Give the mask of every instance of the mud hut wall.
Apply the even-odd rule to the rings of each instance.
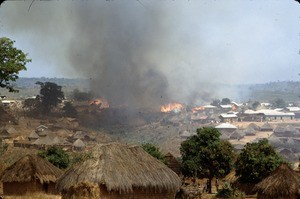
[[[38,192],[43,191],[39,189],[41,188],[34,182],[33,181],[29,182],[23,182],[25,183],[17,182],[4,182],[3,185],[3,194],[6,195],[24,195],[25,193],[32,192]]]
[[[36,182],[30,181],[32,182],[27,182],[23,183],[19,182],[14,182],[8,183],[4,182],[3,185],[3,194],[6,195],[23,195],[30,192],[42,192],[46,193],[45,186],[38,181]],[[49,183],[48,186],[47,193],[56,194],[60,193],[55,189],[55,183]]]
[[[134,188],[132,193],[120,193],[116,191],[114,191],[108,192],[105,186],[100,186],[100,193],[101,199],[120,199],[118,198],[127,199],[142,199],[140,198],[147,199],[174,199],[176,194],[175,192],[169,192],[165,190],[156,190],[158,191],[152,190],[144,190],[140,188]]]
[[[171,192],[164,190],[159,191],[158,189],[157,191],[151,190],[147,190],[135,188],[133,191],[134,192],[126,193],[115,191],[107,191],[107,189],[105,185],[101,185],[99,189],[93,189],[94,193],[86,193],[85,189],[83,193],[82,191],[83,189],[69,192],[67,193],[62,193],[62,199],[79,199],[83,198],[96,199],[121,199],[119,198],[126,199],[142,199],[140,198],[147,199],[174,199],[176,194],[175,192]]]

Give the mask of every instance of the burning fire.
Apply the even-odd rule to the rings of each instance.
[[[101,109],[108,108],[110,107],[108,102],[106,101],[108,100],[100,99],[97,99],[90,101],[89,105],[90,104],[91,105],[95,105],[100,107]]]
[[[203,106],[197,106],[199,107],[194,107],[192,110],[193,114],[194,113],[198,111],[204,111],[205,109],[205,107]]]
[[[175,112],[179,112],[182,111],[184,107],[183,106],[182,104],[178,103],[169,103],[169,104],[161,106],[161,112],[167,113],[169,112],[173,112],[171,111]]]

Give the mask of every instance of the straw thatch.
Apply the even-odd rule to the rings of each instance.
[[[150,189],[161,190],[174,191],[178,190],[181,184],[180,178],[170,169],[164,164],[144,151],[140,146],[129,146],[114,142],[115,143],[103,144],[99,144],[93,149],[92,158],[86,160],[68,169],[62,177],[57,181],[57,186],[60,191],[67,192],[72,187],[84,182],[93,183],[100,185],[105,185],[107,191],[110,192],[110,191],[122,193],[132,193],[134,188],[140,188],[144,190]]]
[[[244,131],[245,135],[250,136],[255,136],[256,134],[256,130],[251,127],[248,126]]]
[[[244,137],[245,136],[245,132],[242,130],[237,130],[239,129],[235,130],[230,136],[230,139],[240,139]]]
[[[62,171],[56,167],[46,160],[36,155],[27,155],[25,156],[3,171],[0,178],[2,182],[30,182],[30,181],[38,179],[41,183],[47,183],[54,182],[62,175]]]
[[[72,144],[74,145],[72,145],[75,150],[81,150],[85,148],[86,147],[85,143],[80,139],[78,139]]]
[[[233,184],[237,182],[238,178],[236,175],[236,171],[234,170],[232,171],[223,178],[223,180],[230,183],[231,184]]]
[[[281,164],[277,169],[255,186],[254,190],[258,192],[258,194],[257,198],[271,199],[278,198],[283,198],[281,199],[288,198],[296,198],[299,196],[300,184],[300,177],[298,173],[294,171],[285,164]]]
[[[30,140],[35,140],[39,138],[39,135],[34,131],[32,131],[28,137],[29,140],[32,141]]]
[[[178,175],[182,174],[181,173],[181,169],[180,171],[181,166],[179,162],[171,153],[167,153],[165,156],[165,161],[167,166],[171,169]]]
[[[261,131],[273,131],[273,127],[268,123],[264,123],[260,128]]]
[[[259,131],[260,129],[260,127],[254,123],[250,123],[247,127],[247,129],[250,128],[254,129],[255,131]]]

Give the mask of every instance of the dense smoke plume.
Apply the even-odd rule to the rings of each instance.
[[[15,40],[18,47],[28,53],[33,61],[28,67],[34,66],[37,74],[51,74],[72,77],[83,77],[91,80],[91,88],[96,94],[105,98],[114,106],[144,107],[158,108],[161,104],[177,101],[191,105],[199,105],[210,102],[214,98],[228,97],[238,101],[241,97],[241,91],[230,85],[234,84],[255,83],[295,78],[299,66],[298,51],[298,8],[293,1],[279,1],[271,5],[269,1],[197,1],[119,0],[107,1],[103,0],[73,1],[34,1],[31,7],[32,1],[7,1],[0,6],[0,31],[3,36],[8,36]],[[247,91],[241,87],[243,95],[247,95]]]

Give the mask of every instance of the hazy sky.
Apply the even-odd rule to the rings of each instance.
[[[90,63],[85,55],[91,52],[82,50],[78,52],[76,60],[81,64],[82,70],[78,70],[71,56],[73,48],[88,48],[87,42],[92,43],[89,39],[88,34],[83,34],[82,38],[76,38],[74,43],[74,37],[82,37],[73,33],[93,31],[93,25],[83,27],[78,25],[78,13],[81,8],[86,12],[90,10],[91,15],[83,15],[83,17],[90,17],[89,21],[95,20],[95,27],[99,21],[106,21],[116,13],[120,17],[114,20],[119,20],[124,24],[127,19],[130,27],[137,21],[134,29],[143,32],[139,39],[143,40],[144,35],[151,49],[143,51],[143,60],[160,72],[167,78],[169,84],[185,84],[189,87],[193,87],[195,82],[190,80],[223,82],[228,83],[253,83],[283,80],[299,80],[300,66],[300,4],[293,0],[174,0],[115,0],[111,1],[99,0],[85,0],[35,1],[29,10],[32,1],[6,1],[0,8],[0,36],[8,37],[16,41],[15,45],[28,54],[32,61],[27,67],[27,71],[20,73],[24,77],[66,77],[93,76],[92,72],[84,74],[84,67],[96,63]],[[125,41],[132,32],[122,27]],[[107,13],[93,7],[104,8],[111,11],[105,19]],[[143,33],[157,27],[152,35]],[[103,29],[95,29],[105,32],[106,24]],[[110,46],[109,39],[105,45]],[[99,50],[99,56],[103,56]],[[142,56],[140,51],[137,55]],[[106,36],[100,38],[105,40]],[[117,27],[114,31],[119,31]]]

